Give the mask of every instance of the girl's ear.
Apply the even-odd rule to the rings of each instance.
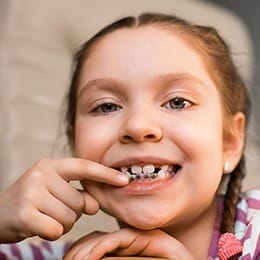
[[[224,151],[223,161],[224,159],[223,165],[228,165],[228,169],[224,169],[224,173],[228,173],[232,172],[238,163],[241,157],[243,151],[245,134],[245,117],[243,113],[239,112],[234,116],[230,125],[230,128],[227,133],[225,133],[224,143],[223,147]]]

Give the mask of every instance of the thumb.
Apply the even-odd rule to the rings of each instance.
[[[85,191],[80,191],[81,195],[82,194],[84,202],[83,210],[83,214],[84,213],[88,215],[94,215],[98,212],[99,208],[100,208],[98,203],[97,200],[92,197],[88,192],[84,190]]]

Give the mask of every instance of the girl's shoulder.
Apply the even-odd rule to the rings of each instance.
[[[260,190],[255,189],[244,192],[239,203],[237,207],[238,211],[236,220],[235,225],[235,234],[238,239],[242,241],[243,247],[242,259],[258,259],[260,256],[260,197]]]
[[[237,216],[237,220],[238,222],[242,222],[245,224],[247,224],[256,218],[259,218],[260,214],[260,190],[254,189],[255,190],[250,190],[243,193],[239,202],[237,206],[238,212]],[[260,221],[259,224],[260,226]]]
[[[250,189],[252,190],[248,190],[242,193],[242,201],[243,199],[249,202],[250,203],[252,203],[249,201],[257,201],[259,204],[260,198],[260,189]],[[253,204],[251,204],[254,208],[256,206]],[[258,209],[260,209],[259,206],[260,206],[258,203],[257,206],[258,204]]]
[[[29,242],[25,240],[19,243],[7,244],[0,244],[0,260],[13,260],[15,259],[34,260],[40,259],[45,260],[57,260],[62,259],[64,254],[70,246],[72,242],[57,241],[53,241],[55,242],[41,240],[36,242],[36,241]]]

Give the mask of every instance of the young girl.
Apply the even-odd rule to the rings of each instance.
[[[245,86],[230,56],[229,48],[213,28],[194,25],[174,16],[159,14],[143,14],[138,17],[127,17],[109,25],[84,44],[76,56],[76,65],[68,97],[67,132],[73,153],[78,159],[46,159],[37,163],[13,185],[1,194],[0,205],[9,213],[0,217],[1,242],[15,242],[36,234],[48,239],[56,239],[69,230],[82,213],[93,214],[100,208],[117,219],[121,230],[111,233],[94,232],[78,240],[65,255],[65,259],[99,259],[107,255],[160,257],[168,259],[228,259],[241,257],[245,259],[259,259],[260,192],[255,190],[245,193],[241,192],[245,163],[244,155],[245,133],[250,110],[250,103]],[[77,191],[67,183],[71,180],[80,180],[84,191]],[[228,181],[225,196],[218,196],[218,192],[227,177]]]

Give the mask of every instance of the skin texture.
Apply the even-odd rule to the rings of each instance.
[[[132,188],[118,188],[108,185],[91,181],[82,181],[83,186],[98,202],[103,210],[114,216],[125,225],[144,230],[162,229],[165,236],[171,235],[170,244],[181,243],[179,259],[185,259],[192,252],[196,259],[206,259],[216,213],[215,197],[222,175],[224,162],[229,161],[231,171],[239,160],[243,143],[243,133],[244,117],[239,114],[234,118],[233,127],[237,130],[229,134],[227,139],[223,141],[223,114],[219,91],[206,71],[203,60],[180,36],[156,26],[147,26],[136,29],[121,29],[106,36],[97,44],[84,64],[78,94],[78,101],[75,130],[75,150],[76,156],[97,162],[110,167],[128,166],[135,164],[179,164],[181,169],[172,180],[164,185],[149,189],[144,185]],[[181,103],[175,102],[176,98],[182,98]],[[88,237],[82,243],[87,245]],[[148,234],[144,231],[137,236]],[[99,236],[93,241],[100,242]],[[169,258],[174,256],[169,252]]]

